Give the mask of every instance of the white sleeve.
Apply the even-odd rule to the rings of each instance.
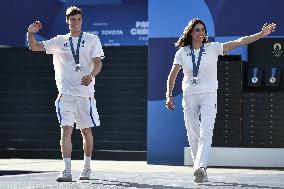
[[[100,57],[103,59],[104,57],[104,51],[103,51],[101,43],[99,38],[97,37],[99,36],[95,36],[94,44],[92,48],[92,56],[93,58]]]
[[[57,50],[59,46],[58,45],[59,37],[57,36],[49,40],[43,41],[42,42],[46,51],[47,54],[54,54]]]
[[[176,52],[173,63],[175,65],[176,64],[182,66],[183,66],[181,55],[182,50],[180,49]]]
[[[218,42],[215,42],[210,44],[212,44],[212,47],[218,56],[221,55],[225,54],[223,52],[223,44]]]

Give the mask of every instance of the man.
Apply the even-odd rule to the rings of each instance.
[[[94,88],[95,78],[101,70],[102,66],[101,59],[105,56],[98,36],[81,31],[82,23],[82,11],[80,8],[72,6],[66,10],[66,22],[69,27],[70,33],[63,35],[59,35],[49,40],[41,42],[37,42],[34,36],[42,27],[41,22],[37,21],[28,27],[28,41],[30,50],[35,51],[46,51],[47,54],[53,54],[53,61],[55,73],[55,79],[59,94],[55,103],[58,118],[61,129],[61,141],[60,141],[62,156],[65,168],[56,179],[59,182],[65,182],[72,181],[71,166],[71,150],[72,152],[71,136],[74,124],[76,121],[76,128],[81,130],[83,140],[84,158],[84,168],[80,175],[79,180],[86,180],[90,178],[91,171],[90,166],[91,157],[93,149],[93,139],[91,127],[100,125],[99,116],[96,107],[96,102],[94,98]]]

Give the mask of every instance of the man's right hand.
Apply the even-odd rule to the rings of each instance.
[[[28,27],[28,32],[31,33],[37,33],[42,27],[42,25],[40,21],[37,21],[35,22]]]
[[[174,103],[173,97],[167,97],[166,103],[166,107],[170,110],[173,111],[175,106],[175,101]]]

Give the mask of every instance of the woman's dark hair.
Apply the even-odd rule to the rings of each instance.
[[[190,20],[188,24],[184,29],[183,33],[176,43],[175,42],[175,46],[177,46],[179,48],[190,45],[192,45],[192,36],[191,34],[194,28],[197,24],[202,24],[204,26],[205,32],[205,37],[203,41],[203,43],[208,43],[208,36],[206,27],[203,21],[197,18],[193,18],[195,19]]]

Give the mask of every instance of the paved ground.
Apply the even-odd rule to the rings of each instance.
[[[185,166],[173,166],[149,165],[145,162],[136,162],[130,161],[126,162],[120,161],[92,161],[92,167],[93,171],[91,180],[82,182],[77,180],[83,161],[72,161],[73,179],[75,181],[68,183],[58,183],[54,180],[62,166],[61,160],[37,160],[15,159],[0,159],[0,185],[0,189],[75,189],[87,188],[108,189],[121,189],[125,188],[132,189],[173,189],[196,188],[210,188],[214,189],[241,188],[257,189],[261,188],[284,189],[284,170],[268,169],[263,170],[257,169],[213,168],[208,169],[209,178],[210,182],[200,185],[196,185],[193,181],[192,168]],[[25,174],[9,175],[15,173],[21,173]],[[27,174],[29,170],[34,173]]]

